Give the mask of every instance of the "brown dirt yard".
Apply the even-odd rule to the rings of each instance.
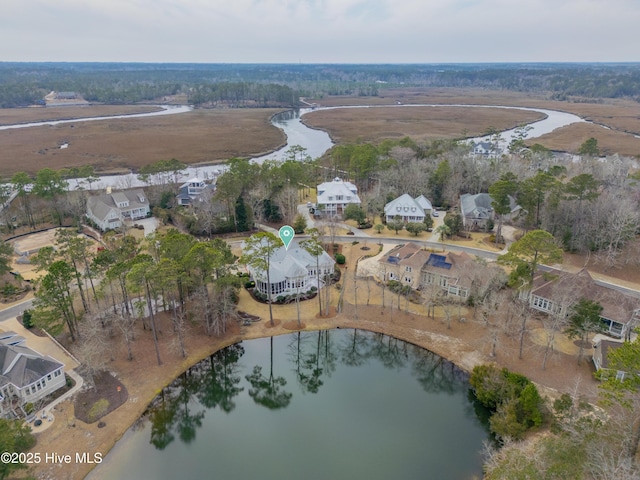
[[[45,167],[56,169],[92,164],[98,172],[109,173],[124,172],[165,159],[175,158],[187,164],[209,164],[224,161],[233,157],[255,156],[268,153],[285,144],[284,133],[270,123],[270,116],[282,110],[272,109],[245,109],[227,110],[200,109],[186,113],[146,118],[114,119],[18,129],[0,131],[0,170],[5,178],[18,171],[33,173]],[[60,149],[61,144],[68,144],[68,148]]]
[[[481,321],[474,320],[471,311],[456,308],[450,326],[444,321],[443,310],[437,310],[434,318],[426,317],[424,306],[406,302],[387,291],[384,308],[381,301],[381,289],[374,281],[357,280],[355,292],[352,274],[357,258],[373,252],[361,250],[363,245],[342,244],[342,251],[348,259],[340,283],[345,289],[342,313],[319,318],[317,299],[301,303],[301,319],[305,330],[336,328],[358,328],[384,333],[426,348],[450,360],[468,371],[478,363],[493,362],[528,376],[538,384],[544,394],[553,398],[561,392],[571,391],[575,388],[588,399],[595,400],[597,396],[597,382],[592,378],[593,367],[587,359],[578,365],[575,344],[559,334],[546,370],[542,370],[543,343],[546,337],[540,319],[529,321],[531,333],[526,340],[523,359],[519,359],[517,335],[500,334],[496,357],[490,357],[490,329]],[[233,323],[221,338],[204,336],[202,326],[192,326],[186,334],[187,358],[182,358],[177,352],[169,316],[162,316],[159,321],[160,347],[163,364],[157,365],[151,334],[139,327],[133,347],[134,361],[127,361],[125,343],[117,336],[113,339],[112,358],[107,367],[126,388],[128,397],[123,405],[101,418],[105,425],[99,429],[96,423],[87,424],[75,418],[73,402],[67,401],[56,407],[53,413],[57,420],[46,430],[37,434],[38,442],[33,451],[55,451],[60,454],[83,452],[106,454],[130,427],[135,424],[148,405],[160,390],[190,366],[219,349],[242,340],[289,333],[297,327],[296,305],[274,305],[275,326],[269,325],[267,305],[255,302],[244,289],[240,296],[239,310],[259,316],[262,320],[249,326]],[[72,463],[68,465],[41,465],[30,472],[40,479],[82,479],[93,466]],[[337,306],[340,291],[332,285],[332,305]],[[354,307],[356,294],[358,307]]]
[[[451,138],[457,138],[482,135],[490,126],[500,130],[505,130],[543,119],[544,115],[536,112],[498,108],[390,106],[358,109],[321,110],[312,112],[303,117],[304,123],[309,126],[327,131],[336,143],[351,143],[362,141],[378,143],[385,139],[398,139],[408,136],[418,141]]]

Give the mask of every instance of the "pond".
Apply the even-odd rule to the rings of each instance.
[[[129,431],[87,479],[131,478],[178,479],[184,480],[210,478],[243,480],[261,478],[325,480],[331,478],[402,479],[469,479],[482,474],[481,448],[489,433],[476,414],[469,390],[468,375],[449,362],[426,350],[390,337],[359,330],[325,330],[247,341],[228,347],[190,368],[156,398],[139,424]]]

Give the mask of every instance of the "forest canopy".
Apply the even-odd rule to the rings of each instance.
[[[631,63],[613,64],[542,63],[530,64],[382,64],[378,65],[320,64],[196,64],[112,63],[0,63],[0,107],[5,108],[38,104],[50,91],[76,91],[88,101],[110,103],[132,103],[157,99],[163,96],[185,94],[191,103],[200,103],[226,101],[242,106],[250,100],[252,106],[270,106],[295,105],[300,96],[321,97],[327,95],[346,95],[377,96],[381,90],[393,87],[477,87],[506,90],[549,93],[553,99],[564,100],[571,97],[593,98],[628,98],[640,101],[640,64]]]

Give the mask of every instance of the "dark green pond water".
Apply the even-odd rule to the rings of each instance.
[[[88,479],[217,479],[221,480],[284,479],[326,480],[331,479],[470,479],[481,475],[481,448],[489,433],[477,418],[470,396],[467,375],[433,353],[387,336],[354,330],[329,330],[246,341],[223,350],[188,370],[157,398],[139,424],[130,430]]]

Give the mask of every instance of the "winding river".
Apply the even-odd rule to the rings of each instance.
[[[298,145],[304,148],[311,158],[318,158],[334,145],[327,132],[309,128],[301,121],[301,117],[313,111],[310,107],[288,111],[275,115],[272,119],[273,125],[283,130],[287,138],[287,145],[270,154],[254,158],[254,162],[261,163],[267,160],[283,160],[291,146]],[[497,108],[526,110],[543,113],[547,118],[530,124],[524,138],[535,138],[567,125],[586,121],[576,115],[565,112],[538,108],[492,105],[475,105],[455,104],[447,105],[425,104],[326,107],[319,109],[356,108],[395,108],[440,107]],[[66,123],[107,120],[117,118],[135,118],[186,113],[194,109],[189,106],[164,106],[162,111],[137,114],[60,120],[0,126],[0,130],[5,130]],[[92,183],[91,189],[98,190],[111,186],[117,188],[125,188],[145,186],[145,184],[139,181],[136,174],[129,174],[101,176],[97,182]],[[222,165],[187,167],[180,179],[182,181],[195,176],[205,179],[215,178],[225,169]],[[503,149],[516,133],[516,128],[502,132],[501,136]],[[80,183],[72,178],[69,183],[71,189],[76,189]],[[487,137],[476,137],[472,141],[484,141]],[[88,188],[85,183],[82,188]]]
[[[303,116],[314,111],[310,108],[302,108],[297,110],[291,110],[275,115],[272,119],[273,125],[283,130],[287,138],[287,144],[273,153],[254,158],[253,161],[260,164],[267,160],[283,160],[291,146],[298,145],[306,149],[306,153],[312,158],[318,158],[333,146],[330,136],[324,131],[307,127],[301,120]],[[571,124],[586,121],[576,115],[564,112],[545,109],[523,107],[471,105],[445,105],[411,104],[402,105],[375,106],[375,108],[407,108],[438,106],[439,107],[501,108],[525,110],[543,113],[547,118],[530,124],[524,138],[534,138],[549,133],[558,128]],[[137,178],[135,174],[100,177],[100,182],[94,183],[94,188],[103,188],[108,185],[116,187],[121,186],[144,186]],[[195,176],[206,179],[215,177],[222,173],[225,167],[221,165],[188,167],[184,172],[183,180]],[[503,149],[511,140],[512,136],[516,134],[516,129],[511,129],[501,133]],[[347,106],[343,107],[326,107],[327,109],[346,108],[374,108],[373,106]],[[153,112],[139,115],[151,116],[163,112]],[[488,140],[484,137],[478,137],[470,140],[477,141]]]

